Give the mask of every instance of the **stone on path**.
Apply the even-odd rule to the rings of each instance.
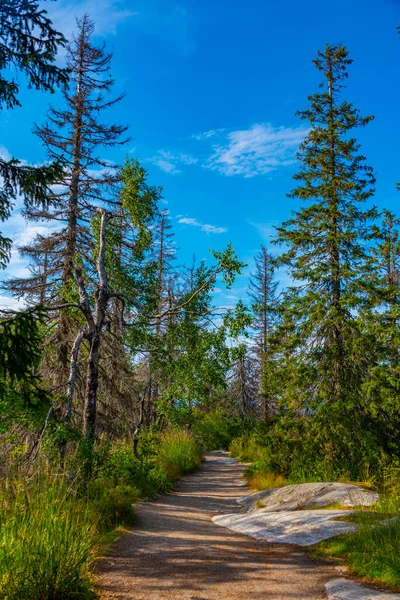
[[[400,594],[396,594],[369,589],[361,586],[353,582],[343,578],[340,578],[329,581],[325,586],[328,600],[400,600]]]
[[[328,506],[334,504],[338,504],[345,507],[364,506],[370,506],[379,502],[379,495],[375,492],[368,490],[356,485],[351,484],[332,482],[324,483],[309,483],[293,485],[261,491],[238,499],[238,503],[242,505],[246,511],[250,512],[258,509],[262,507],[266,510],[273,512],[286,511]]]
[[[355,531],[356,526],[351,523],[335,520],[335,518],[342,517],[349,514],[349,511],[333,510],[307,510],[279,512],[270,512],[262,509],[255,512],[244,514],[230,514],[213,517],[213,522],[221,526],[254,538],[278,543],[295,544],[302,546],[309,546],[338,535]]]

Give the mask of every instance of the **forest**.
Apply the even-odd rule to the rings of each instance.
[[[21,309],[0,311],[0,597],[9,600],[96,598],[95,563],[123,530],[134,526],[136,504],[172,491],[180,477],[199,468],[204,451],[226,450],[246,464],[247,483],[256,490],[307,482],[358,482],[381,493],[380,513],[394,517],[400,509],[400,218],[374,205],[375,174],[357,139],[358,130],[368,127],[374,116],[362,115],[347,95],[346,82],[352,71],[352,59],[345,45],[331,44],[316,50],[313,64],[320,82],[295,113],[308,130],[299,148],[289,199],[301,199],[301,208],[278,227],[269,245],[261,245],[253,262],[247,292],[232,308],[215,303],[216,288],[230,289],[247,264],[235,250],[234,241],[203,260],[182,265],[162,188],[151,184],[147,169],[127,151],[123,165],[107,160],[108,149],[128,145],[128,125],[109,122],[108,112],[125,99],[114,92],[112,53],[95,39],[96,14],[79,16],[71,40],[58,31],[39,2],[34,0],[0,0],[0,107],[3,112],[17,110],[23,84],[48,96],[50,105],[45,122],[34,126],[33,134],[45,150],[46,160],[38,166],[0,156],[0,220],[6,222],[22,201],[26,223],[45,223],[50,229],[17,249],[28,263],[30,275],[23,278],[7,274],[13,240],[0,233],[1,294],[20,300]],[[351,538],[332,545],[325,552],[345,556],[355,573],[400,589],[400,525],[394,523],[378,526],[368,524]],[[289,274],[290,285],[280,283],[282,268]],[[51,93],[62,91],[62,102],[53,102]],[[65,65],[56,59],[62,48]]]

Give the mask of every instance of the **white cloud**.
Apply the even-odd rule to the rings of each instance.
[[[192,165],[197,163],[198,159],[190,155],[183,153],[174,154],[174,153],[162,150],[158,152],[158,154],[148,160],[157,166],[165,172],[172,174],[177,174],[181,172],[181,169],[177,167],[184,165]]]
[[[29,277],[30,273],[28,266],[30,262],[19,255],[18,246],[28,245],[37,235],[47,236],[61,228],[61,225],[57,224],[43,222],[29,223],[22,215],[20,210],[16,210],[8,220],[3,224],[2,232],[8,237],[12,239],[13,245],[10,260],[5,270],[0,273],[1,279],[5,281],[14,278],[22,278]],[[0,308],[8,306],[13,307],[14,300],[8,297],[0,295]]]
[[[5,296],[1,296],[0,294],[0,310],[11,310],[15,311],[20,310],[25,306],[24,302],[22,299],[18,299],[11,297]]]
[[[275,127],[269,123],[260,123],[247,128],[228,132],[224,128],[212,129],[191,136],[192,140],[202,143],[201,158],[197,158],[191,155],[183,153],[174,153],[164,150],[159,151],[157,155],[149,160],[166,172],[173,174],[181,173],[181,165],[198,164],[205,168],[216,171],[224,175],[231,176],[237,175],[250,178],[260,175],[265,175],[284,167],[292,165],[296,162],[296,152],[308,131],[305,126],[293,127]]]
[[[219,234],[227,232],[227,227],[217,227],[213,225],[208,224],[204,224],[200,222],[194,218],[183,217],[178,219],[178,223],[186,225],[191,226],[197,227],[208,234],[210,233]]]
[[[281,167],[290,165],[295,162],[295,152],[307,133],[307,129],[302,126],[293,128],[287,127],[274,127],[268,123],[254,124],[251,128],[229,132],[224,143],[212,146],[214,151],[204,166],[228,176],[239,175],[249,178],[259,175],[264,175]]]
[[[66,2],[61,0],[57,3],[47,2],[42,3],[43,8],[47,11],[56,29],[60,30],[69,41],[76,28],[76,17],[80,17],[86,13],[95,21],[95,34],[103,36],[109,34],[116,34],[117,28],[120,23],[129,18],[138,14],[122,6],[125,3],[120,0],[70,0]]]
[[[189,55],[196,48],[192,33],[192,17],[183,5],[176,0],[58,0],[58,2],[42,2],[41,6],[48,11],[50,17],[57,28],[69,39],[76,27],[75,22],[76,16],[81,16],[86,12],[95,22],[97,35],[103,36],[116,34],[119,25],[131,17],[135,17],[131,24],[134,29],[147,36],[153,36],[163,40],[168,44],[168,48],[174,47],[180,54]]]

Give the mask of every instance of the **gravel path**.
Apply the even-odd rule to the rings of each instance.
[[[255,540],[216,525],[210,520],[215,514],[237,512],[240,508],[234,500],[244,494],[242,474],[244,467],[237,463],[231,464],[225,454],[209,452],[201,469],[196,473],[179,481],[175,493],[155,502],[138,506],[136,527],[116,541],[112,552],[100,563],[98,589],[103,600],[161,600],[166,599],[191,600],[310,600],[326,598],[324,586],[328,580],[338,576],[334,569],[313,561],[296,546],[273,544]]]

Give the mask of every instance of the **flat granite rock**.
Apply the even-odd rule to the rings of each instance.
[[[353,582],[343,578],[340,578],[329,581],[325,586],[328,600],[400,600],[400,594],[388,593],[370,589],[361,586]]]
[[[359,506],[370,506],[379,502],[379,495],[375,492],[368,490],[356,485],[351,484],[331,482],[325,483],[309,483],[285,486],[285,487],[261,491],[238,499],[237,502],[242,505],[247,512],[251,512],[261,508],[272,512],[287,511],[317,507],[322,507],[337,504],[348,507]]]
[[[335,520],[335,518],[342,517],[349,514],[349,511],[337,510],[305,510],[281,512],[271,512],[263,509],[252,513],[242,514],[229,514],[212,517],[213,522],[221,526],[257,539],[263,539],[269,542],[296,544],[302,546],[308,546],[341,534],[355,531],[356,526],[351,523]]]

